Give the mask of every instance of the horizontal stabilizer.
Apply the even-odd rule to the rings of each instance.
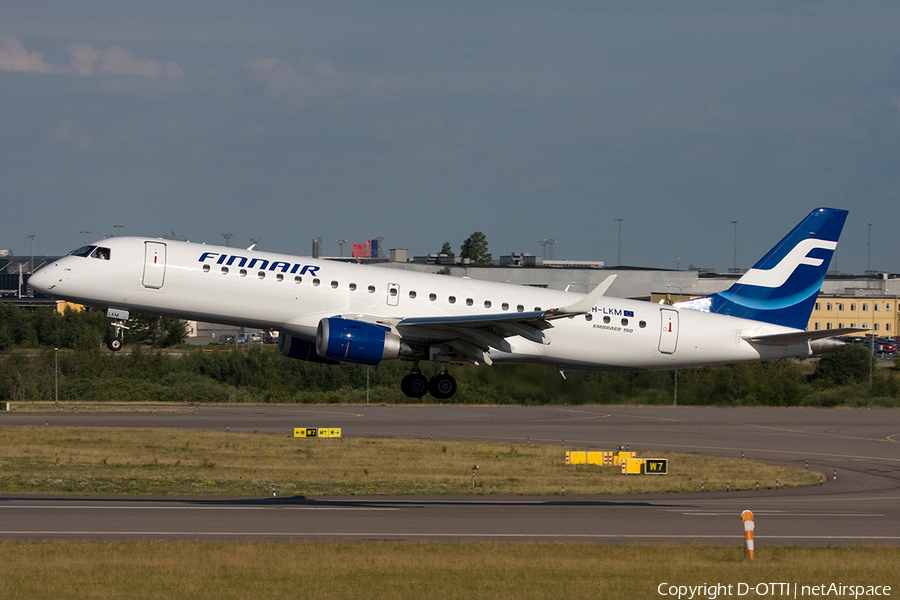
[[[785,345],[808,342],[814,340],[854,333],[869,331],[867,328],[859,328],[851,327],[847,328],[813,331],[800,331],[784,333],[766,334],[742,337],[745,341],[767,345]]]

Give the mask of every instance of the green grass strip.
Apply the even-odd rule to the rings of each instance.
[[[730,597],[721,591],[711,595],[709,586],[694,598],[740,597],[736,586],[779,583],[808,587],[821,585],[892,586],[890,597],[898,595],[900,548],[768,548],[760,542],[755,562],[745,560],[740,546],[724,547],[613,546],[584,544],[424,543],[390,542],[338,543],[242,543],[167,541],[99,542],[6,542],[0,542],[0,587],[6,597],[22,600],[54,598],[103,600],[108,599],[265,599],[284,598],[403,599],[408,598],[477,599],[618,598],[626,599],[675,598],[669,586],[732,585]],[[745,598],[795,597],[793,593],[773,594],[771,586],[765,596],[751,591]]]
[[[195,431],[98,428],[0,427],[0,494],[152,495],[157,496],[270,496],[273,484],[279,496],[316,496],[442,494],[556,495],[565,487],[566,495],[683,492],[710,491],[754,489],[758,480],[761,488],[786,487],[819,484],[819,473],[748,460],[654,453],[652,458],[669,458],[669,476],[622,475],[618,466],[565,465],[565,451],[558,447],[502,443],[354,438],[324,439],[297,439],[284,435]],[[472,465],[479,465],[473,485]]]

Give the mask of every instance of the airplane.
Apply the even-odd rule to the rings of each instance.
[[[140,237],[112,237],[84,246],[34,272],[28,283],[42,294],[107,310],[116,330],[109,349],[121,350],[124,324],[132,312],[279,331],[278,348],[285,357],[330,364],[346,362],[373,365],[392,359],[410,360],[412,367],[399,386],[408,397],[450,399],[457,390],[456,380],[447,372],[447,364],[535,363],[555,366],[563,376],[571,370],[667,370],[719,364],[810,356],[838,345],[828,338],[860,329],[805,330],[847,216],[845,209],[816,208],[727,290],[674,305],[604,296],[615,278],[614,274],[586,294],[445,276],[211,245]],[[428,379],[418,368],[422,360],[438,364],[437,373]]]

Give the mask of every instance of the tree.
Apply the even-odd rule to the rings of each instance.
[[[488,251],[488,244],[484,235],[481,231],[476,231],[467,238],[463,243],[461,247],[460,258],[469,259],[476,264],[481,265],[491,264],[492,260],[492,256]]]
[[[452,258],[456,256],[455,255],[449,242],[444,242],[444,243],[439,253]]]
[[[823,356],[818,361],[813,378],[838,385],[843,385],[865,381],[868,377],[872,358],[870,351],[861,345],[845,345],[839,349]]]

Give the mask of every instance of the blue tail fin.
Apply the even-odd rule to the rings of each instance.
[[[680,304],[685,307],[750,319],[805,330],[835,249],[848,212],[840,209],[818,208],[813,211],[732,286],[728,290]]]

